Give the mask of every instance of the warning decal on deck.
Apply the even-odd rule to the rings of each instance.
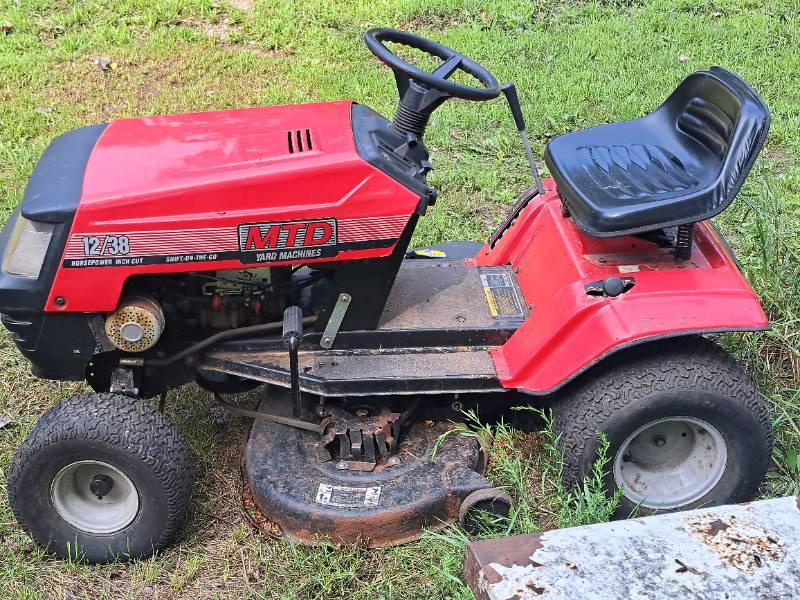
[[[337,486],[320,482],[316,497],[316,502],[320,504],[331,506],[352,508],[371,507],[377,506],[379,502],[381,490],[381,486],[362,488],[343,486]]]
[[[515,285],[511,274],[506,270],[483,270],[480,275],[491,314],[496,318],[516,318],[525,316],[524,304]]]

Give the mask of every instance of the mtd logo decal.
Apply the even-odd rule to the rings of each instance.
[[[239,246],[243,262],[265,262],[308,259],[336,256],[337,252],[337,227],[335,219],[321,219],[323,220],[270,223],[243,224],[238,227]]]

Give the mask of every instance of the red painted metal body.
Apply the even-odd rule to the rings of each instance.
[[[355,146],[351,121],[352,102],[345,101],[118,120],[108,124],[91,155],[84,178],[82,194],[65,252],[46,305],[46,311],[73,312],[102,312],[115,310],[126,280],[134,275],[242,268],[244,263],[233,255],[239,251],[239,225],[251,223],[317,222],[335,220],[341,250],[333,256],[305,259],[298,262],[374,258],[389,255],[392,245],[359,249],[359,241],[396,239],[418,205],[419,197],[360,157]],[[122,236],[127,239],[124,255],[106,240]],[[261,259],[254,267],[290,262]],[[97,237],[97,249],[84,240]],[[161,256],[158,263],[149,262],[155,254]],[[64,268],[66,261],[80,268]]]
[[[127,279],[138,275],[375,258],[388,255],[420,202],[417,195],[361,158],[356,149],[351,122],[351,101],[116,120],[104,131],[88,161],[81,198],[65,251],[47,302],[47,311],[76,312],[108,312],[116,308]],[[757,299],[714,229],[704,222],[697,226],[692,259],[681,263],[655,244],[631,237],[596,239],[585,236],[561,212],[561,201],[553,181],[547,181],[547,193],[532,200],[493,249],[486,246],[471,263],[480,266],[513,264],[531,316],[505,345],[491,350],[501,385],[540,394],[551,391],[613,351],[647,339],[691,332],[762,329],[769,325]],[[589,296],[583,286],[611,275],[634,276],[635,288],[616,298]],[[311,254],[268,254],[275,244]]]
[[[494,247],[485,246],[474,260],[479,266],[513,264],[526,301],[531,308],[531,316],[504,345],[492,351],[498,377],[504,387],[542,393],[555,389],[605,356],[623,347],[652,338],[696,332],[765,329],[769,324],[757,298],[715,230],[706,221],[697,225],[691,259],[677,263],[671,254],[652,243],[633,237],[596,239],[582,235],[572,220],[562,216],[560,199],[553,180],[545,181],[546,193],[532,201]],[[588,296],[584,285],[613,275],[635,278],[635,286],[629,291],[615,298]]]

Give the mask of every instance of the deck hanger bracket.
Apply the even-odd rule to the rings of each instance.
[[[343,321],[352,299],[350,295],[346,293],[341,293],[338,298],[336,303],[333,309],[320,341],[320,346],[325,349],[331,349]]]
[[[130,368],[122,367],[116,367],[111,374],[111,381],[109,389],[110,392],[136,398],[139,394],[139,390],[135,385],[133,373]]]

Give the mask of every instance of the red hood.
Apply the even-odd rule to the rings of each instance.
[[[247,109],[132,119],[113,121],[104,131],[90,154],[83,181],[82,193],[62,260],[47,302],[47,310],[102,312],[115,309],[126,280],[135,275],[203,270],[239,269],[246,264],[278,264],[376,258],[390,254],[419,202],[419,196],[362,158],[356,148],[351,122],[352,102],[340,102]],[[286,253],[258,252],[248,246],[249,234],[241,232],[256,228],[261,237],[276,227],[306,232],[294,235]],[[325,227],[330,235],[323,252],[318,244],[302,256],[293,254],[301,237]],[[92,275],[99,268],[103,275]]]
[[[165,212],[157,199],[177,201],[168,212],[179,219],[182,207],[193,213],[193,203],[224,187],[225,198],[218,207],[250,210],[255,207],[231,204],[239,194],[254,185],[264,185],[264,178],[290,180],[309,172],[324,163],[326,169],[347,168],[347,164],[359,160],[355,149],[351,125],[351,101],[257,108],[126,119],[111,122],[100,138],[88,162],[81,200],[81,209],[90,212],[100,204],[107,208],[110,201],[129,217],[159,216]],[[269,200],[263,196],[261,200],[271,208],[303,200],[293,195],[281,197],[279,186],[270,185]],[[336,201],[360,182],[345,179],[341,181],[341,190],[326,188],[330,200]],[[189,204],[180,206],[184,198]]]

